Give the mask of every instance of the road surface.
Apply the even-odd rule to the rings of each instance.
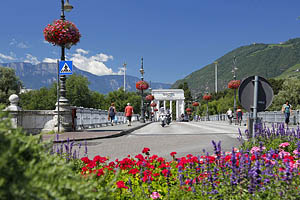
[[[212,153],[213,147],[211,141],[213,140],[217,142],[221,140],[222,146],[222,151],[231,151],[232,147],[239,147],[238,135],[238,128],[241,128],[243,134],[246,128],[247,127],[243,126],[230,125],[224,122],[172,122],[169,126],[161,127],[159,123],[155,122],[122,137],[87,141],[88,147],[88,157],[92,159],[95,155],[106,156],[110,157],[110,160],[121,159],[129,155],[134,156],[140,153],[144,147],[150,148],[151,155],[156,154],[171,160],[171,158],[169,154],[174,151],[178,153],[177,156],[185,156],[188,154],[198,155],[203,153],[203,149]]]

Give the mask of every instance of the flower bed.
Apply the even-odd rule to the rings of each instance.
[[[157,155],[151,155],[149,148],[144,148],[140,154],[133,156],[128,155],[127,157],[120,160],[111,161],[106,157],[96,156],[92,159],[85,157],[81,158],[77,166],[77,172],[88,181],[101,187],[110,185],[115,191],[113,199],[230,199],[300,199],[300,193],[299,189],[300,179],[300,158],[300,129],[285,129],[283,125],[274,125],[270,128],[261,125],[255,127],[255,141],[251,141],[251,137],[246,130],[247,141],[243,139],[241,132],[239,138],[242,143],[239,149],[233,147],[231,152],[223,152],[221,148],[221,142],[212,142],[214,149],[213,154],[203,152],[201,155],[195,155],[189,154],[184,157],[178,157],[176,152],[170,152],[170,159],[164,158]],[[69,148],[65,148],[69,150],[73,147]]]

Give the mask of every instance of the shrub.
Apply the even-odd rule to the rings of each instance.
[[[0,199],[111,199],[110,195],[113,191],[108,183],[105,187],[98,188],[97,185],[101,185],[101,180],[97,183],[88,177],[87,178],[83,178],[72,170],[75,167],[73,162],[67,162],[59,156],[53,155],[49,156],[49,144],[41,143],[39,139],[32,136],[25,136],[21,129],[13,129],[7,113],[1,112],[0,115],[1,120],[0,125]]]

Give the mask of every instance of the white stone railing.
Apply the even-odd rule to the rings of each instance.
[[[263,122],[274,123],[280,123],[284,122],[285,118],[283,113],[280,111],[266,111],[264,112],[258,112],[258,118],[261,118]],[[291,116],[290,117],[290,123],[296,125],[296,124],[300,124],[300,114],[299,110],[295,110]],[[228,120],[226,114],[221,114],[219,115],[210,115],[209,118],[210,121],[219,121]],[[248,112],[243,114],[243,121],[246,122],[249,117],[249,113]],[[201,120],[206,121],[207,119],[207,117],[202,115]]]
[[[106,110],[102,110],[90,108],[76,107],[72,107],[77,109],[76,110],[76,130],[80,130],[84,129],[93,128],[110,125],[110,121],[108,119],[108,111]],[[126,118],[123,112],[119,112],[116,114],[117,124],[127,123],[126,122]],[[140,115],[134,114],[132,117],[132,121],[137,121],[139,116]]]
[[[27,132],[31,134],[39,134],[40,132],[44,132],[55,131],[55,128],[57,128],[57,111],[53,110],[22,110],[18,105],[19,97],[14,94],[9,97],[10,105],[5,109],[11,116],[12,127],[21,127]],[[72,110],[76,109],[76,117],[75,112],[70,112],[70,110],[64,111],[60,113],[61,118],[66,116],[70,118],[72,113],[72,123],[71,121],[73,131],[86,129],[91,128],[97,128],[97,127],[110,125],[110,121],[108,119],[108,111],[96,109],[79,107],[71,107]],[[123,112],[118,112],[116,115],[116,120],[115,124],[126,123],[126,118]],[[139,115],[135,114],[132,117],[132,121],[139,121]]]

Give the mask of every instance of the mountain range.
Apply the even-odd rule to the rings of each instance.
[[[271,44],[255,43],[237,48],[221,57],[216,60],[218,63],[218,91],[223,90],[227,87],[228,82],[233,79],[233,68],[238,68],[235,70],[236,79],[242,80],[249,76],[257,75],[266,78],[300,78],[300,38],[296,38],[277,44]],[[193,72],[182,79],[175,82],[172,86],[172,88],[177,88],[180,83],[187,82],[189,87],[193,95],[202,94],[206,92],[215,92],[215,63],[210,64],[205,66],[198,70]],[[235,66],[233,62],[235,56]]]
[[[25,88],[30,89],[38,89],[42,87],[46,87],[50,86],[54,82],[56,82],[57,72],[57,64],[53,63],[42,63],[35,65],[30,63],[22,62],[14,62],[10,63],[0,63],[1,66],[13,68],[25,87]],[[124,75],[108,75],[98,76],[85,71],[79,69],[73,65],[73,73],[86,77],[90,83],[89,88],[94,91],[97,91],[103,94],[106,94],[110,92],[118,89],[124,86]],[[141,79],[130,75],[126,75],[126,91],[136,91],[135,83]],[[151,89],[167,89],[171,87],[171,84],[151,82]]]

